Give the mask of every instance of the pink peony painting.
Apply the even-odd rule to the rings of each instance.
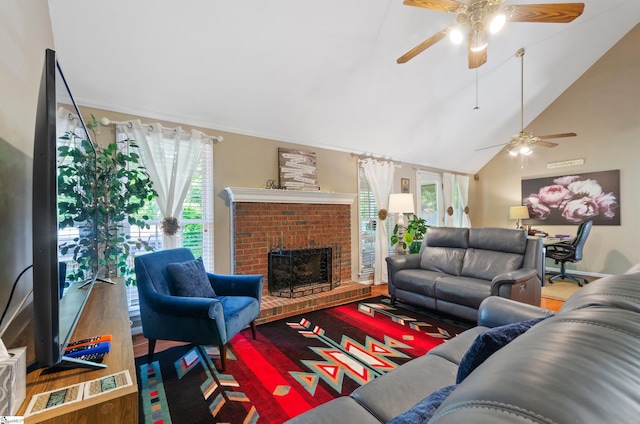
[[[530,219],[524,221],[524,225],[564,225],[577,224],[591,219],[595,225],[620,225],[620,170],[615,170],[590,173],[573,174],[562,176],[522,180],[522,204],[528,206]]]

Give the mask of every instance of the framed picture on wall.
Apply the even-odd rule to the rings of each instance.
[[[594,225],[620,225],[621,221],[620,210],[620,170],[615,170],[607,171],[522,180],[522,204],[528,206],[530,219],[524,221],[528,225],[565,225],[578,224],[584,221],[592,220]]]
[[[289,190],[319,191],[320,188],[317,182],[317,175],[316,156],[314,152],[302,151],[282,148],[278,148],[279,180],[279,186]]]
[[[401,193],[410,193],[410,179],[406,178],[401,178]]]

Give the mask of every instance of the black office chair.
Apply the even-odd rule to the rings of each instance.
[[[549,283],[553,283],[555,279],[567,279],[575,282],[581,287],[589,281],[586,278],[574,276],[566,273],[566,262],[574,263],[579,262],[582,258],[583,247],[590,232],[593,222],[591,221],[586,221],[579,224],[576,237],[572,240],[550,245],[546,247],[546,257],[553,259],[556,264],[560,263],[560,272],[549,278]]]

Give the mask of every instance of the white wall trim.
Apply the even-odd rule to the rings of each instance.
[[[352,205],[355,201],[357,194],[313,191],[287,190],[267,189],[245,188],[228,187],[223,190],[228,198],[229,203],[240,202],[266,203],[321,204],[347,204]]]

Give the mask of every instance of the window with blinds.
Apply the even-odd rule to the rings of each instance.
[[[359,230],[360,258],[359,276],[364,277],[373,274],[375,265],[375,237],[376,225],[378,217],[378,208],[368,182],[365,175],[363,167],[359,165],[358,180],[359,226]],[[387,226],[387,232],[389,236],[391,235],[395,224],[394,217],[389,216],[384,222]],[[393,250],[390,245],[389,254]]]
[[[179,218],[180,228],[178,234],[179,245],[190,249],[196,258],[202,257],[205,267],[209,271],[213,271],[213,146],[209,144],[204,144],[202,150],[200,161],[192,179],[189,189],[184,201],[182,211]],[[151,228],[146,229],[135,226],[128,226],[127,231],[132,240],[141,239],[147,241],[156,250],[161,250],[163,241],[160,223],[163,218],[155,200],[148,203],[144,211],[139,214],[148,216],[147,222]],[[141,249],[131,249],[131,263],[136,255],[146,252]]]
[[[370,275],[374,272],[375,258],[375,234],[377,215],[378,210],[371,190],[365,175],[363,167],[359,166],[358,180],[359,218],[360,263],[359,272],[359,276],[366,276]]]

